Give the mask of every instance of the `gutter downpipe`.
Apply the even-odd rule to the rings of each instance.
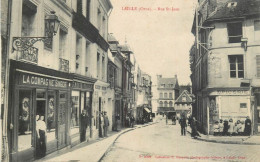
[[[10,40],[11,42],[10,33],[11,26],[12,6],[12,0],[8,0],[8,6],[7,25],[7,35],[6,51],[6,60],[5,75],[4,100],[4,110],[2,125],[2,136],[4,147],[2,151],[4,156],[2,160],[4,161],[2,162],[6,162],[10,161],[9,156],[9,152],[8,133],[8,112],[9,88],[9,80],[10,62],[9,56],[10,46]]]

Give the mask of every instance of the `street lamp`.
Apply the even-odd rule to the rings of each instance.
[[[60,24],[60,22],[58,18],[58,16],[56,16],[54,11],[51,11],[51,14],[46,16],[45,21],[45,26],[46,36],[44,37],[13,37],[12,50],[12,51],[16,50],[17,51],[24,51],[28,50],[33,47],[34,44],[39,41],[47,42],[48,40],[53,38],[54,34],[55,36],[57,32]]]

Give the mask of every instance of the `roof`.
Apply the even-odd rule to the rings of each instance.
[[[188,91],[186,90],[185,89],[177,99],[176,99],[175,103],[192,103],[192,99]],[[186,96],[186,101],[184,101],[182,100],[183,96]]]
[[[121,45],[121,51],[124,52],[133,53],[129,46],[130,45],[124,44],[126,45]]]
[[[158,85],[164,84],[167,85],[173,84],[173,87],[170,88],[177,88],[178,87],[178,83],[177,78],[159,78],[158,83]],[[167,88],[167,87],[168,86],[164,87]]]
[[[109,44],[109,47],[111,51],[117,51],[118,49],[118,48],[117,44]]]
[[[205,21],[219,19],[237,18],[252,15],[260,15],[260,0],[229,0],[226,4],[218,8],[217,9],[216,13],[214,14]],[[231,3],[234,2],[234,4],[232,6]],[[235,4],[235,1],[236,2],[238,3]]]
[[[117,39],[112,35],[114,34],[108,34],[108,40],[109,44],[118,44],[119,43]]]

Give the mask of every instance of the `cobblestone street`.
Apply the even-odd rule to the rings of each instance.
[[[185,136],[181,136],[180,129],[180,125],[166,125],[164,120],[163,120],[157,124],[146,127],[129,132],[119,137],[113,146],[102,160],[102,162],[115,161],[122,161],[126,162],[135,161],[202,161],[200,160],[209,161],[258,161],[260,158],[259,152],[260,146],[254,145],[221,144],[217,143],[205,142],[196,140],[191,138],[189,133]]]

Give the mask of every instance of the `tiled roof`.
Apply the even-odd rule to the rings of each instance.
[[[118,44],[119,43],[117,39],[116,41],[116,39],[112,34],[108,34],[108,42],[110,43],[114,43]]]
[[[121,51],[124,52],[128,52],[132,53],[132,51],[129,46],[130,45],[124,44],[126,45],[121,45]]]
[[[161,78],[158,80],[158,84],[161,85],[163,84],[168,85],[173,84],[173,88],[175,88],[177,81],[177,79],[175,78]]]
[[[247,16],[252,15],[260,15],[260,0],[229,0],[228,3],[227,3],[221,7],[218,8],[215,14],[214,14],[205,21],[208,21],[218,19],[222,19],[235,18]],[[234,1],[234,5],[230,4]]]
[[[181,94],[176,100],[175,103],[192,103],[192,97],[191,99],[190,95],[187,90],[184,90]],[[182,101],[183,96],[186,96],[186,101]]]

